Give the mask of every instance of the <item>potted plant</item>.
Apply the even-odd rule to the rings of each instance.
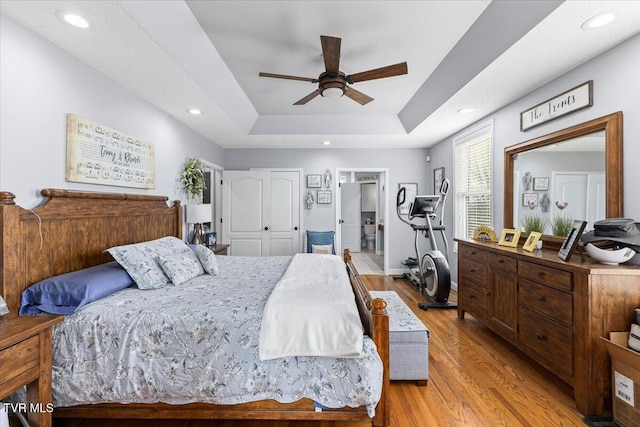
[[[183,171],[180,176],[179,183],[183,185],[186,193],[189,198],[198,200],[201,199],[203,191],[205,188],[205,174],[204,165],[200,159],[196,158],[188,158],[185,162]]]
[[[566,218],[562,216],[556,216],[551,223],[552,231],[554,235],[565,237],[568,235],[572,228],[574,220],[571,218]]]
[[[547,221],[543,216],[536,214],[533,214],[525,216],[522,222],[523,231],[528,235],[529,233],[533,231],[541,233],[544,233],[546,227]]]

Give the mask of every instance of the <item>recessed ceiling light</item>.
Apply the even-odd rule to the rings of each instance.
[[[331,143],[331,141],[326,140],[322,142],[322,145],[330,145]]]
[[[187,110],[188,112],[189,113],[193,115],[201,115],[202,113],[202,111],[198,109],[192,108]]]
[[[464,108],[457,111],[457,112],[461,114],[468,114],[474,111],[476,111],[472,108]]]
[[[77,14],[65,11],[57,11],[56,16],[63,22],[78,28],[85,29],[89,28],[89,23],[86,19],[81,16]]]
[[[607,12],[600,14],[593,17],[584,22],[581,27],[584,30],[589,30],[599,28],[607,25],[613,22],[616,18],[614,12]]]

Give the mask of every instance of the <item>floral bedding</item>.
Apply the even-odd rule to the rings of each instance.
[[[358,358],[288,357],[260,362],[258,355],[259,333],[263,308],[272,289],[284,273],[291,257],[217,257],[220,274],[216,276],[206,274],[193,278],[181,285],[148,290],[128,288],[85,306],[54,327],[53,398],[56,407],[93,403],[148,403],[163,402],[173,404],[199,402],[234,404],[266,399],[287,403],[306,397],[328,408],[366,406],[371,417],[380,397],[382,384],[382,364],[372,340],[365,336],[362,355]]]

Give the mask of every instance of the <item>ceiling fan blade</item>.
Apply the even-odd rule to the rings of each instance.
[[[406,74],[408,73],[407,62],[396,64],[366,71],[347,76],[346,78],[349,83],[353,83],[358,82],[383,78]]]
[[[345,87],[345,95],[355,101],[361,104],[362,105],[364,105],[374,100],[374,98],[372,98],[365,94],[352,88],[353,87]]]
[[[340,55],[341,39],[339,38],[327,36],[321,36],[321,42],[323,55],[326,71],[330,73],[339,74],[339,69]]]
[[[311,93],[293,104],[294,105],[303,105],[313,99],[320,94],[320,90],[316,90]]]
[[[304,81],[315,83],[318,81],[317,79],[302,77],[286,75],[277,74],[260,72],[259,75],[261,77],[268,77],[273,78],[286,79]]]

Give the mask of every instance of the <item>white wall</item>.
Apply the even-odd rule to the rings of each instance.
[[[640,34],[595,58],[477,122],[469,128],[494,118],[493,167],[493,225],[498,233],[503,228],[504,222],[503,218],[504,170],[503,155],[506,147],[529,140],[596,118],[621,110],[624,116],[624,215],[640,221],[640,201],[637,185],[640,180],[640,169],[637,164],[640,159],[640,78]],[[580,84],[592,79],[594,83],[593,106],[546,123],[524,132],[519,130],[519,113]],[[453,159],[453,135],[431,148],[432,166],[443,165],[451,170]],[[457,263],[454,255],[450,263],[452,275],[457,280]],[[448,215],[447,224],[453,224],[453,208]]]
[[[428,175],[428,165],[425,159],[428,149],[391,149],[385,150],[363,149],[347,149],[324,148],[311,150],[225,150],[225,170],[245,170],[253,167],[284,168],[304,168],[304,174],[322,174],[329,168],[334,176],[332,187],[333,195],[335,196],[335,186],[339,179],[335,174],[336,168],[389,168],[389,218],[384,219],[385,226],[388,230],[388,241],[384,242],[385,250],[389,251],[389,267],[392,273],[400,273],[406,270],[399,262],[403,259],[414,254],[413,243],[414,239],[412,229],[398,220],[395,210],[395,200],[399,182],[413,182],[418,183],[419,192],[432,187],[427,185]],[[304,209],[304,229],[313,230],[335,230],[335,199],[332,204],[319,205],[315,202],[311,210]]]
[[[39,193],[42,188],[61,188],[88,191],[119,192],[166,195],[173,199],[187,200],[177,189],[176,180],[185,158],[193,155],[218,164],[224,164],[224,150],[97,71],[81,62],[38,35],[5,16],[0,16],[0,150],[0,190],[13,192],[16,196],[16,203],[26,208],[33,207],[42,200]],[[156,188],[149,190],[65,182],[66,140],[66,113],[72,113],[153,143],[155,152]]]

